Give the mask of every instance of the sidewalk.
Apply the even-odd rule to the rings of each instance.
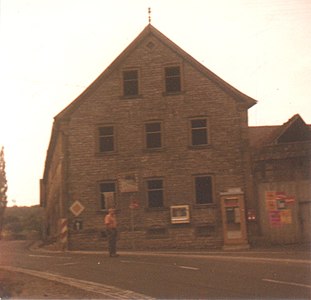
[[[281,262],[304,263],[311,264],[311,251],[310,244],[305,243],[305,244],[280,245],[276,245],[269,247],[255,247],[243,250],[229,250],[217,249],[187,250],[119,250],[118,252],[121,256],[165,256],[167,257],[176,256],[188,258],[215,258],[224,260],[233,259],[241,261]],[[79,250],[66,250],[65,252],[76,254],[95,255],[101,255],[106,252],[105,250],[101,251]],[[31,247],[33,251],[54,252],[62,253],[64,251],[57,250],[53,247],[50,246],[46,247],[40,247],[36,244]]]

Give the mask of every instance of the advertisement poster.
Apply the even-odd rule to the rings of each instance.
[[[285,192],[275,191],[266,191],[265,193],[265,197],[266,209],[269,215],[269,221],[270,225],[273,225],[292,224],[293,220],[292,219],[292,211],[291,206],[295,201],[295,197],[286,195],[286,193]]]
[[[278,226],[281,225],[281,216],[279,211],[270,211],[269,214],[270,224],[274,226]]]
[[[276,200],[270,200],[266,202],[267,208],[268,211],[272,211],[277,210],[277,207]]]
[[[281,223],[284,224],[292,224],[292,214],[290,209],[285,209],[287,210],[283,210],[280,212],[281,218]]]
[[[266,191],[265,196],[266,201],[275,201],[276,197],[276,192],[272,191]]]

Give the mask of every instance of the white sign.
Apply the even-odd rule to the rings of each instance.
[[[133,173],[128,173],[130,174],[121,174],[119,178],[119,184],[120,192],[137,192],[138,190],[138,180],[137,175]]]
[[[70,210],[76,217],[82,213],[82,212],[85,208],[79,201],[75,201],[70,207]]]

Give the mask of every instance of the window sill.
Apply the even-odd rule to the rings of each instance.
[[[175,92],[163,92],[162,94],[164,97],[169,96],[174,96],[183,95],[184,93],[184,91],[177,91]]]
[[[137,95],[132,95],[126,96],[124,95],[119,97],[120,100],[131,100],[135,99],[133,100],[137,99],[138,100],[143,98],[143,95],[139,94]]]
[[[189,144],[188,149],[193,150],[197,150],[208,149],[212,148],[212,145],[210,144],[206,144],[202,145],[190,145]]]
[[[147,153],[152,153],[161,152],[165,150],[165,149],[164,147],[161,147],[157,148],[146,148],[142,151],[144,152]]]

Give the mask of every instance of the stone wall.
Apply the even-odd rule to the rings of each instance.
[[[246,191],[245,176],[250,175],[245,172],[247,146],[247,108],[240,105],[239,101],[187,61],[155,37],[148,37],[118,65],[112,69],[99,85],[86,95],[84,101],[73,113],[68,124],[68,171],[66,179],[68,207],[78,200],[85,208],[77,218],[68,211],[70,235],[69,248],[103,248],[106,240],[102,236],[104,212],[100,208],[99,182],[111,180],[116,182],[117,215],[120,229],[120,247],[127,248],[132,246],[132,236],[135,235],[135,248],[202,248],[220,245],[223,238],[219,193],[234,187]],[[145,183],[146,179],[160,177],[164,180],[164,208],[153,210],[147,208]],[[195,204],[194,175],[208,175],[213,177],[214,203],[206,205]],[[208,121],[208,130],[209,146],[193,148],[189,145],[190,134],[189,123],[193,117],[206,117]],[[144,123],[152,120],[161,121],[163,126],[163,147],[156,151],[146,150],[144,146]],[[97,127],[111,123],[116,129],[116,151],[110,154],[100,154],[97,150]],[[127,68],[139,69],[140,79],[140,97],[128,99],[122,98],[122,70]],[[180,65],[182,72],[182,92],[174,95],[164,94],[164,67],[169,65]],[[170,221],[170,205],[190,205],[190,223],[183,225],[172,225]],[[133,194],[119,192],[118,180],[121,173],[136,173],[138,180],[138,191]],[[135,221],[132,225],[130,205],[133,196],[140,206],[135,211]],[[77,232],[73,229],[74,220],[79,220],[84,226]],[[147,45],[150,41],[155,45],[151,50]]]

